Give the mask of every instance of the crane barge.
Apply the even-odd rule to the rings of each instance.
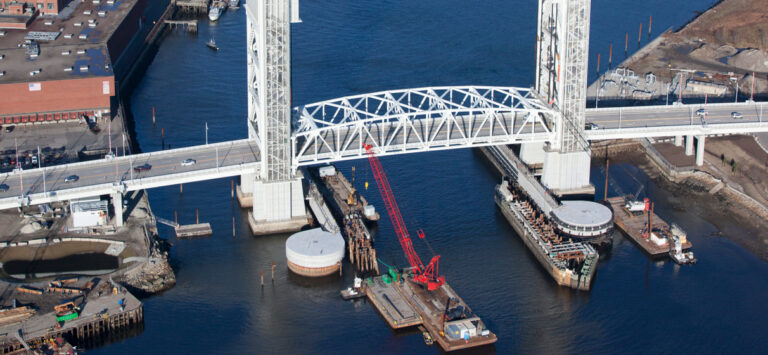
[[[444,276],[439,276],[439,265],[440,255],[434,255],[425,266],[416,251],[384,171],[378,158],[370,145],[365,145],[366,153],[378,187],[399,242],[411,267],[403,273],[392,272],[396,279],[379,277],[369,280],[366,290],[367,296],[392,328],[399,328],[423,325],[430,335],[428,345],[434,340],[446,351],[464,349],[493,344],[497,341],[497,336],[488,329],[483,322],[455,292],[447,283]],[[417,233],[419,239],[426,241],[424,232],[420,229]]]

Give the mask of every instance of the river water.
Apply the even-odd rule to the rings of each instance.
[[[442,255],[440,272],[500,338],[494,349],[499,353],[628,352],[764,352],[768,347],[764,321],[768,316],[768,264],[725,238],[717,237],[718,228],[706,220],[707,206],[663,190],[632,164],[612,164],[611,172],[625,192],[633,192],[643,183],[647,194],[656,200],[657,214],[686,228],[700,262],[693,267],[678,267],[669,262],[652,263],[630,242],[617,234],[613,250],[601,258],[592,291],[588,293],[557,287],[514,233],[493,202],[493,189],[500,179],[492,167],[474,150],[456,150],[381,158],[409,228],[423,228],[434,250]],[[145,330],[141,335],[97,349],[93,353],[438,353],[438,347],[426,347],[418,333],[392,332],[367,302],[343,302],[337,292],[351,283],[352,275],[348,265],[343,276],[313,281],[289,274],[285,266],[284,235],[251,237],[244,212],[230,198],[230,179],[185,185],[181,195],[178,186],[149,190],[152,209],[158,216],[171,218],[176,210],[181,222],[192,222],[198,208],[201,220],[211,222],[215,235],[201,240],[175,240],[170,230],[161,225],[161,235],[173,243],[171,259],[179,283],[166,293],[145,299]],[[536,1],[361,1],[302,1],[301,16],[305,22],[293,26],[293,99],[295,105],[348,95],[397,88],[461,84],[528,86],[533,82]],[[216,25],[201,20],[199,34],[169,33],[132,96],[130,108],[136,122],[136,135],[143,152],[161,149],[161,127],[167,143],[175,147],[204,143],[206,121],[210,142],[246,137],[245,10],[227,11]],[[614,64],[623,58],[624,33],[630,33],[630,53],[638,48],[636,33],[641,22],[646,43],[648,15],[653,16],[653,32],[684,24],[696,11],[710,7],[712,0],[592,1],[590,77],[594,79],[595,57],[600,51],[605,61],[609,44],[614,42]],[[407,263],[385,215],[377,232],[377,251],[381,259],[403,266]],[[359,185],[368,180],[372,187],[362,193],[384,213],[383,205],[365,160],[338,164],[347,174],[356,165]],[[737,231],[741,221],[727,218],[718,222],[723,230]],[[594,166],[591,176],[601,195],[603,183],[599,167]],[[213,53],[203,45],[212,36],[222,50]],[[414,242],[423,259],[429,255],[423,243]],[[277,262],[275,281],[270,281],[269,264]],[[151,125],[152,106],[156,107],[157,127]],[[264,270],[266,285],[260,286],[259,271]],[[234,216],[236,237],[231,236]]]

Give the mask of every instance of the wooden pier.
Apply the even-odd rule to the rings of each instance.
[[[198,224],[182,225],[178,225],[174,228],[177,238],[203,237],[212,235],[212,229],[209,223],[196,223]]]
[[[172,30],[179,29],[183,29],[189,32],[196,33],[198,29],[198,20],[195,19],[191,20],[165,20],[165,22],[168,26],[168,28]]]
[[[125,289],[117,289],[104,282],[99,287],[89,292],[81,304],[81,309],[77,318],[63,322],[56,322],[56,312],[38,313],[21,322],[16,322],[0,326],[0,354],[12,353],[27,348],[38,349],[51,339],[62,337],[71,343],[81,348],[93,346],[118,339],[133,332],[143,330],[143,304]]]
[[[207,14],[209,7],[209,0],[172,0],[172,4],[179,9],[182,13],[189,14]]]
[[[670,249],[670,241],[661,244],[653,241],[644,232],[648,230],[649,216],[650,213],[653,226],[654,234],[659,233],[669,233],[671,226],[652,211],[644,211],[635,215],[625,208],[625,197],[614,197],[607,200],[614,213],[614,222],[617,228],[649,256],[654,257],[667,257]],[[684,250],[692,248],[692,243],[686,239],[682,246]]]

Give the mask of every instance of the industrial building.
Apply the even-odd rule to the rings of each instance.
[[[126,74],[144,46],[144,36],[153,23],[144,17],[148,0],[95,0],[89,1],[45,0],[39,3],[27,3],[0,0],[0,28],[0,88],[0,124],[22,124],[65,121],[109,114],[116,105],[116,83]],[[29,16],[33,17],[23,30],[10,25]],[[18,12],[21,5],[23,14],[11,12],[12,8]]]

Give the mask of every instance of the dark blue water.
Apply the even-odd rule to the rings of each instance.
[[[557,287],[530,254],[495,207],[492,196],[499,177],[480,155],[470,149],[382,158],[382,162],[410,229],[424,228],[433,249],[442,255],[441,273],[499,337],[497,353],[652,352],[764,352],[768,347],[764,321],[768,316],[768,265],[726,238],[711,236],[719,229],[705,219],[711,215],[704,200],[696,202],[648,183],[648,194],[657,201],[658,214],[686,228],[700,262],[691,268],[651,262],[629,241],[617,236],[613,251],[600,261],[592,292],[585,293]],[[178,210],[180,220],[190,222],[199,207],[201,219],[212,223],[215,234],[208,240],[175,240],[166,228],[160,232],[174,243],[171,259],[177,274],[178,285],[168,292],[145,300],[145,330],[141,335],[94,351],[98,353],[435,353],[439,349],[424,346],[420,334],[391,332],[370,304],[342,302],[337,291],[352,282],[348,267],[343,278],[310,280],[290,275],[285,266],[284,235],[253,238],[245,222],[246,215],[230,198],[230,179],[185,185],[183,196],[175,186],[148,192],[154,213],[169,218]],[[533,82],[536,1],[360,1],[302,1],[301,15],[305,23],[293,26],[293,96],[295,105],[364,92],[411,87],[467,84],[529,86]],[[166,37],[154,61],[132,96],[131,110],[137,122],[137,140],[145,152],[160,149],[160,128],[165,128],[166,142],[175,147],[203,143],[204,123],[208,122],[210,142],[246,137],[245,18],[243,9],[225,13],[218,24],[201,23],[199,36],[172,34]],[[644,38],[649,14],[654,17],[654,32],[687,22],[695,10],[707,9],[712,0],[622,2],[597,0],[592,3],[591,62],[599,50],[606,57],[609,43],[614,42],[614,56],[622,58],[624,34],[630,32],[630,49],[637,49],[637,26],[644,21]],[[379,257],[402,266],[407,263],[385,217],[378,230],[377,247]],[[617,164],[611,169],[625,192],[634,189],[649,178],[630,164]],[[354,164],[358,169],[358,180],[374,182],[365,161],[339,164],[347,173]],[[716,221],[722,230],[737,231],[740,221],[727,217]],[[382,203],[374,188],[362,192],[383,212]],[[210,52],[203,43],[214,35],[221,51]],[[598,168],[593,168],[593,181],[600,191],[603,183]],[[270,262],[279,264],[274,284],[269,281]],[[157,107],[158,127],[151,128],[151,106]],[[415,243],[423,259],[429,255],[422,242]],[[259,271],[266,270],[266,286],[259,286]],[[236,237],[232,237],[232,216],[236,219]]]

